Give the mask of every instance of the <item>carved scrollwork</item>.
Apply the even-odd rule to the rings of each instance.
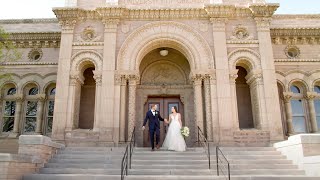
[[[101,36],[97,35],[96,31],[95,30],[92,26],[87,26],[89,27],[86,27],[83,31],[78,37],[78,41],[83,42],[94,42],[99,41],[101,40]]]
[[[284,92],[283,95],[285,103],[290,103],[291,98],[293,97],[293,93],[291,92]]]
[[[252,40],[253,38],[254,37],[250,35],[247,27],[244,26],[240,24],[238,24],[235,28],[234,26],[233,35],[229,38],[232,40]]]
[[[97,86],[101,86],[102,82],[102,73],[99,71],[93,71],[94,75],[93,78],[95,79],[96,83]]]

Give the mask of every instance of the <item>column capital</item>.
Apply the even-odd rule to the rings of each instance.
[[[77,84],[83,85],[84,83],[84,77],[80,75],[80,72],[71,72],[70,77],[70,85],[72,86],[79,85]]]
[[[46,99],[46,94],[38,94],[37,93],[36,98],[39,102],[44,102]]]
[[[194,74],[190,76],[190,79],[196,87],[196,85],[201,85],[202,83],[203,78],[204,80],[204,75],[202,74]]]
[[[314,98],[318,97],[317,96],[317,93],[315,92],[307,92],[305,96],[306,99],[311,101],[315,99]]]
[[[95,71],[97,70],[93,71],[94,76],[92,77],[95,79],[96,83],[97,86],[101,86],[102,82],[102,72],[100,71]]]
[[[284,101],[287,103],[289,103],[292,97],[293,97],[293,93],[291,92],[284,92],[283,95],[284,97]]]
[[[270,25],[272,18],[268,17],[255,17],[254,19],[256,23],[257,29],[257,31],[270,31]]]
[[[74,28],[77,22],[77,20],[75,19],[69,19],[65,20],[60,20],[59,23],[62,29],[62,31],[73,31]]]
[[[20,103],[24,101],[24,95],[22,94],[15,94],[14,96],[14,100],[18,103],[19,102]]]
[[[140,76],[135,74],[128,74],[130,75],[126,75],[127,80],[128,78],[129,84],[130,86],[134,85],[138,85],[137,84],[140,80]]]
[[[213,31],[225,31],[226,22],[229,20],[226,18],[210,18],[210,22],[212,23],[213,27]]]
[[[118,25],[120,21],[119,19],[103,19],[102,21],[105,26],[105,32],[116,32],[117,30]]]
[[[229,79],[231,83],[235,83],[237,78],[238,78],[238,71],[240,70],[237,69],[235,69],[231,71],[229,75]]]
[[[246,79],[248,84],[250,85],[255,82],[261,82],[263,77],[262,75],[262,71],[260,70],[253,70],[245,77]]]

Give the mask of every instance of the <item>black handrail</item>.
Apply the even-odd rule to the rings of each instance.
[[[216,147],[216,153],[217,169],[217,175],[220,176],[219,169],[221,169],[221,172],[226,176],[227,176],[228,180],[232,179],[230,177],[230,164],[229,162],[221,150],[217,145]],[[224,163],[223,162],[219,157],[219,155],[220,153],[227,164],[227,172],[228,170],[227,174],[228,173],[227,175],[225,174],[224,173],[222,168],[220,168],[221,166],[220,164]],[[222,163],[219,163],[220,162]]]
[[[121,180],[124,180],[124,176],[127,176],[128,174],[128,146],[126,146],[126,149],[124,155],[122,159],[121,170]]]
[[[206,152],[208,159],[209,169],[211,169],[211,163],[210,152],[210,148],[209,143],[204,134],[198,125],[198,141],[199,145],[201,143],[205,151],[207,151],[207,154]],[[201,142],[200,138],[204,139]]]
[[[128,175],[128,168],[131,169],[131,165],[133,150],[135,146],[135,127],[134,127],[130,140],[129,144],[126,147],[126,149],[124,155],[122,159],[121,170],[121,180],[124,180],[124,177]]]

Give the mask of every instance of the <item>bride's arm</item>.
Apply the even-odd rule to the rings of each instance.
[[[182,128],[182,124],[181,115],[179,112],[178,116],[179,115],[178,117],[181,128]]]

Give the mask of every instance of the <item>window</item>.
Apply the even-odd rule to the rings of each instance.
[[[36,124],[37,107],[37,102],[35,101],[29,101],[27,102],[26,113],[25,124],[24,128],[24,132],[28,133],[33,132],[35,132]]]
[[[316,116],[317,122],[318,130],[320,130],[320,99],[318,99],[314,101],[315,105]]]
[[[54,89],[51,89],[50,94],[51,95],[55,95],[56,93],[56,88],[52,88]]]
[[[38,61],[42,58],[43,54],[42,50],[40,49],[33,49],[29,52],[28,57],[30,61]]]
[[[287,57],[291,59],[298,58],[300,55],[300,49],[298,47],[294,46],[289,46],[285,49],[285,53]]]
[[[292,111],[292,115],[293,127],[295,132],[300,133],[307,132],[306,124],[305,119],[305,114],[303,105],[303,101],[301,100],[291,100]]]
[[[16,88],[10,88],[7,93],[7,95],[12,95],[16,94]]]
[[[291,92],[295,93],[299,93],[297,94],[301,93],[300,89],[296,86],[292,85],[294,86],[291,86],[290,90],[291,88]]]
[[[315,92],[320,93],[320,86],[315,86],[314,88]]]
[[[48,106],[47,121],[47,128],[46,126],[47,130],[46,128],[47,133],[51,133],[52,131],[53,120],[54,108],[54,101],[49,101]]]
[[[38,93],[38,88],[31,88],[29,91],[29,95],[37,95]]]
[[[14,122],[15,110],[16,106],[16,102],[14,101],[6,101],[5,104],[3,120],[3,125],[2,125],[3,127],[2,128],[3,132],[8,132],[13,130]]]

